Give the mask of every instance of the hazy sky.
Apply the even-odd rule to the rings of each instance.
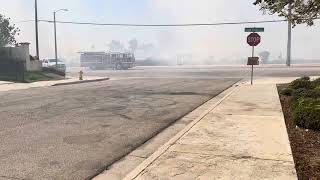
[[[130,0],[38,0],[39,19],[52,19],[52,12],[56,9],[67,8],[70,12],[59,12],[57,20],[105,23],[133,23],[154,24],[159,23],[163,24],[178,23],[208,23],[242,21],[273,20],[280,19],[276,16],[263,15],[259,8],[252,5],[253,0]],[[130,39],[135,38],[141,43],[153,43],[157,49],[156,56],[172,57],[178,54],[192,54],[196,57],[203,57],[212,56],[218,59],[239,59],[249,56],[251,49],[246,43],[246,34],[243,27],[255,25],[231,25],[208,27],[114,27],[58,24],[59,56],[66,58],[78,58],[78,51],[93,50],[107,50],[107,44],[112,40],[120,40],[126,44]],[[316,21],[316,26],[310,28],[303,25],[297,26],[293,31],[293,58],[320,59],[320,21]],[[255,26],[264,26],[266,32],[262,34],[262,43],[257,48],[257,52],[267,50],[271,52],[273,57],[278,57],[281,53],[285,57],[286,51],[287,27],[286,23],[275,23],[271,24],[259,24]],[[34,19],[34,0],[1,0],[0,13],[12,18],[12,22]],[[54,57],[53,24],[41,22],[39,26],[40,34],[40,57]],[[31,42],[31,53],[35,52],[34,24],[30,22],[16,24],[21,30],[21,34],[18,38],[19,41]]]

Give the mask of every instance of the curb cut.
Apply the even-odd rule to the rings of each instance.
[[[199,122],[208,114],[214,109],[218,106],[226,99],[231,95],[237,90],[240,88],[243,83],[244,82],[239,81],[239,82],[235,84],[229,88],[230,91],[222,98],[208,109],[204,111],[201,115],[194,120],[187,126],[181,131],[169,140],[166,144],[162,145],[159,149],[150,156],[139,165],[123,178],[123,180],[133,180],[151,164],[169,149],[176,142]]]
[[[109,80],[111,78],[103,78],[99,79],[89,80],[77,81],[73,82],[59,83],[52,85],[53,86],[58,86],[67,85],[80,84],[84,83],[97,82]]]

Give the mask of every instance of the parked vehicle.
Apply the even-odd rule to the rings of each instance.
[[[66,71],[66,66],[64,62],[58,59],[57,63],[56,60],[57,59],[43,59],[42,62],[42,67],[45,68],[52,68],[65,73]]]
[[[126,70],[135,66],[135,58],[133,53],[115,53],[95,52],[80,52],[80,57],[81,67],[88,67],[93,70],[104,69],[110,68],[118,70]]]

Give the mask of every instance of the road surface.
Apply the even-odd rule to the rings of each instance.
[[[183,116],[242,78],[248,78],[250,69],[246,67],[222,67],[201,66],[197,67],[138,67],[132,70],[124,71],[85,71],[85,75],[111,76],[111,81],[84,84],[53,87],[4,92],[0,92],[0,179],[85,179],[95,175],[112,163],[128,153]],[[292,68],[279,67],[277,68],[257,68],[254,73],[258,76],[290,76],[319,75],[319,68],[296,67]],[[78,69],[74,69],[69,73],[76,75]]]
[[[148,77],[146,78],[155,77],[178,78],[232,78],[236,77],[245,78],[250,78],[251,67],[245,66],[172,66],[166,67],[137,67],[133,69],[119,71],[107,70],[92,71],[88,69],[85,69],[85,75],[97,76],[120,77]],[[255,66],[254,71],[254,77],[290,77],[313,76],[319,76],[320,66],[308,66],[296,65],[289,67],[282,65],[273,66],[269,65],[262,66]],[[81,68],[71,68],[69,71],[70,74],[77,76]]]
[[[95,175],[108,166],[146,141],[184,115],[219,93],[240,79],[236,78],[220,79],[197,78],[123,78],[102,82],[84,84],[13,91],[0,93],[0,150],[0,179],[85,179]]]

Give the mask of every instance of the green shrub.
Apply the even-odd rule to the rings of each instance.
[[[320,78],[318,78],[313,81],[312,82],[313,86],[317,88],[320,88]]]
[[[301,89],[293,90],[292,91],[291,96],[296,99],[298,99],[302,97],[307,98],[313,98],[315,99],[320,98],[320,89],[311,89],[299,88]]]
[[[292,90],[292,96],[297,99],[300,97],[302,96],[300,95],[308,89],[304,88],[297,88],[299,89]]]
[[[283,89],[280,93],[283,95],[288,96],[292,96],[293,92],[293,89],[289,88],[287,88]]]
[[[303,128],[315,130],[320,130],[320,101],[319,99],[307,98],[303,98],[303,97],[293,102],[297,103],[293,106],[293,118],[296,125]]]
[[[301,92],[301,97],[310,98],[311,98],[315,99],[320,98],[320,89],[308,89],[306,90]]]
[[[299,79],[306,81],[310,81],[310,77],[306,76],[304,76]]]
[[[309,77],[304,77],[297,79],[290,83],[289,87],[296,90],[297,89],[303,88],[308,89],[312,89],[313,87]]]
[[[281,94],[291,96],[290,101],[289,101],[293,114],[293,119],[296,125],[303,128],[315,130],[320,130],[320,78],[310,82],[310,77],[303,77],[296,80],[291,83],[288,88],[282,91]]]

